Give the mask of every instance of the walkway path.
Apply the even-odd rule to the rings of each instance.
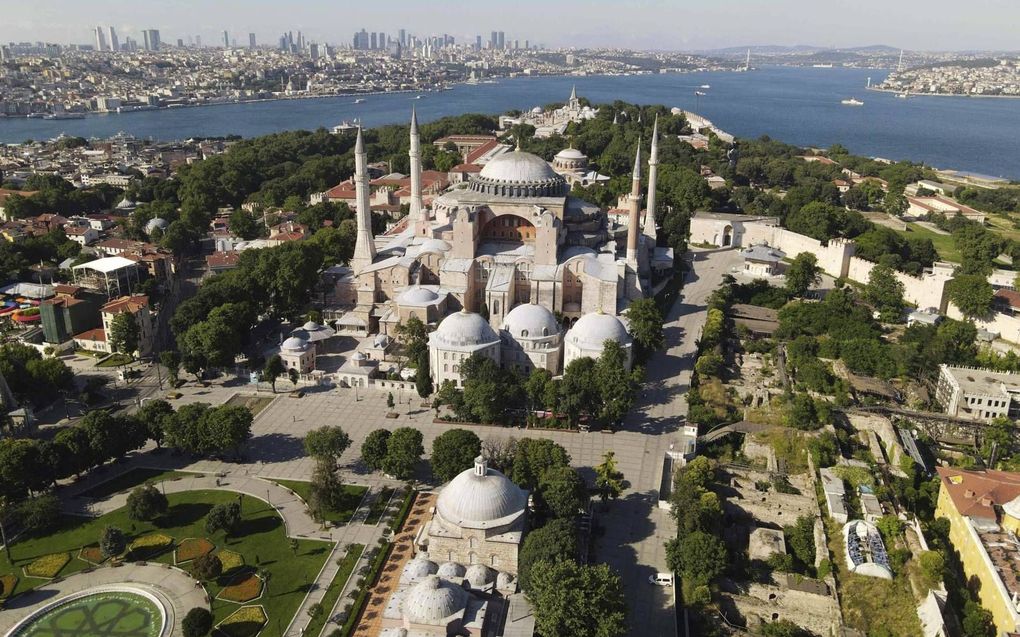
[[[124,585],[126,589],[137,588],[150,593],[162,602],[167,612],[167,621],[174,626],[173,635],[183,634],[181,623],[185,614],[194,607],[210,608],[204,587],[182,570],[162,565],[144,565],[128,564],[117,568],[108,567],[100,568],[88,573],[79,573],[55,582],[47,583],[8,601],[0,617],[0,635],[4,635],[20,622],[45,605],[71,594],[103,586]]]

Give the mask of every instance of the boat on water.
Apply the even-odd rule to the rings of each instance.
[[[704,92],[699,90],[700,91],[695,91],[695,95],[699,97],[708,95]]]
[[[414,97],[414,99],[419,100],[423,98],[423,96],[419,94]]]
[[[347,132],[353,130],[357,129],[357,124],[352,122],[348,120],[343,120],[341,123],[331,128],[331,132],[334,134],[339,134]]]
[[[710,89],[711,87],[712,86],[708,84],[704,84],[699,87],[702,89]]]
[[[353,102],[356,104],[360,104],[365,102],[366,100],[363,98],[358,98]]]
[[[833,68],[833,64],[831,63],[818,63],[820,64],[815,64],[814,63],[813,68]]]
[[[46,117],[48,115],[45,113],[41,113],[35,112],[27,115],[26,118],[31,119],[42,119]]]
[[[907,92],[901,92],[896,95],[897,98],[901,99],[905,99],[909,98],[909,93]]]
[[[54,113],[45,115],[42,119],[49,120],[72,120],[85,119],[85,113],[70,113],[64,112],[62,113]]]
[[[855,98],[849,98],[841,101],[842,106],[843,105],[856,106],[860,106],[864,105],[864,102]]]

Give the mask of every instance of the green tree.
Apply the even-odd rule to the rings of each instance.
[[[866,285],[863,292],[863,298],[879,312],[882,322],[899,322],[902,318],[904,303],[903,295],[905,286],[897,279],[893,269],[885,265],[880,264],[872,268]]]
[[[310,484],[310,493],[308,506],[314,517],[321,521],[325,520],[329,512],[342,509],[346,495],[341,477],[334,463],[319,461],[315,467]]]
[[[53,494],[44,494],[29,499],[21,503],[17,509],[17,519],[26,533],[37,536],[46,534],[55,528],[61,520],[61,507],[59,499]]]
[[[388,451],[388,444],[391,437],[391,431],[384,429],[377,429],[368,434],[361,447],[361,459],[371,470],[381,470]]]
[[[120,528],[108,525],[104,527],[100,535],[99,542],[100,551],[103,557],[107,559],[117,556],[123,553],[127,546],[127,539],[125,534]]]
[[[167,401],[160,399],[152,399],[144,403],[135,414],[134,418],[147,433],[148,437],[161,447],[165,434],[167,423],[174,418],[174,411],[172,407]]]
[[[613,451],[607,451],[603,456],[603,462],[595,467],[595,485],[599,492],[601,498],[604,502],[610,498],[615,499],[621,494],[624,486],[624,476],[618,469],[618,465]]]
[[[171,386],[176,387],[179,381],[178,377],[181,364],[181,357],[177,352],[168,350],[160,353],[159,358],[160,362],[167,370],[168,378]]]
[[[351,446],[351,440],[341,427],[332,425],[325,425],[307,432],[304,441],[304,446],[306,453],[317,461],[335,466],[339,463],[340,457]]]
[[[640,361],[647,360],[651,353],[662,348],[664,344],[663,324],[664,320],[662,314],[653,298],[643,298],[632,302],[629,306],[626,313],[629,324],[629,330],[637,347],[637,356]]]
[[[464,410],[471,415],[472,419],[484,423],[493,423],[501,420],[509,407],[513,404],[522,391],[515,375],[501,368],[492,359],[475,354],[461,363],[461,374],[463,381],[462,397]]]
[[[997,417],[981,430],[981,450],[983,458],[990,463],[993,450],[995,450],[996,458],[1000,460],[1008,458],[1012,455],[1015,425],[1013,421],[1005,417]]]
[[[213,622],[213,616],[208,610],[202,607],[195,607],[188,611],[183,620],[182,625],[183,633],[184,637],[205,637],[212,628]]]
[[[231,502],[227,503],[214,505],[207,515],[205,525],[206,532],[212,535],[220,531],[224,532],[224,536],[228,536],[237,530],[241,521],[241,511],[239,502]]]
[[[726,547],[718,537],[702,531],[695,531],[669,541],[666,546],[667,562],[672,570],[681,574],[684,580],[695,585],[707,585],[725,571],[728,559]]]
[[[513,465],[509,476],[513,482],[522,488],[534,492],[538,487],[541,476],[548,470],[554,467],[570,467],[570,456],[563,447],[548,439],[540,439],[526,438],[518,441],[514,451]]]
[[[475,458],[481,454],[481,441],[475,433],[464,429],[450,429],[436,437],[433,442],[430,460],[433,474],[443,483],[447,482],[463,471],[472,467]]]
[[[231,214],[229,218],[229,226],[231,233],[240,238],[245,240],[249,240],[257,238],[260,230],[258,225],[250,213],[242,209],[236,209]]]
[[[929,550],[922,552],[918,558],[919,567],[926,584],[930,588],[938,588],[943,582],[945,571],[945,561],[941,553]]]
[[[527,595],[534,607],[537,634],[561,637],[618,637],[627,631],[626,618],[627,612],[622,583],[618,575],[604,564],[582,566],[571,560],[562,560],[555,562],[540,561],[532,567],[530,577],[531,591]]]
[[[151,521],[164,514],[168,508],[168,501],[165,495],[153,485],[147,484],[136,488],[129,494],[127,502],[127,512],[130,519],[138,521]]]
[[[788,267],[785,276],[785,288],[791,295],[801,297],[814,285],[820,281],[821,268],[817,265],[817,258],[812,252],[800,252],[793,260]]]
[[[594,367],[594,378],[600,398],[601,411],[598,418],[605,424],[613,428],[620,424],[633,405],[636,389],[636,385],[631,374],[625,367],[627,354],[618,341],[606,340],[601,354]]]
[[[192,566],[192,572],[198,579],[205,580],[213,580],[219,577],[222,573],[222,563],[219,557],[214,554],[206,554],[200,556],[193,561]]]
[[[560,390],[559,405],[572,424],[577,424],[585,413],[597,415],[602,415],[602,398],[595,371],[596,362],[588,357],[582,357],[572,361],[565,367],[563,378],[559,386]]]
[[[253,418],[250,410],[243,406],[233,406],[225,404],[209,409],[200,423],[208,446],[205,453],[220,452],[232,449],[236,451],[251,435],[251,426]]]
[[[275,384],[277,380],[287,369],[279,355],[273,355],[267,360],[262,372],[264,378],[270,382],[273,391],[275,394]]]
[[[966,317],[979,317],[986,316],[991,310],[994,294],[994,290],[985,277],[980,275],[962,274],[955,277],[946,284],[946,292],[948,297],[960,310]]]
[[[555,466],[545,471],[541,476],[538,489],[541,501],[554,517],[565,518],[575,518],[585,510],[589,499],[587,488],[583,480],[574,469],[568,466]]]
[[[540,562],[547,562],[552,563],[563,560],[575,560],[578,552],[577,534],[574,521],[566,518],[553,518],[543,526],[529,532],[524,541],[518,559],[518,582],[523,592],[531,592],[530,579],[531,568]]]
[[[387,442],[387,452],[382,464],[382,468],[385,473],[402,480],[408,480],[413,477],[414,469],[424,452],[422,432],[408,426],[395,429]]]
[[[129,312],[121,312],[114,317],[110,325],[110,344],[112,349],[117,352],[133,356],[139,347],[140,329],[137,321],[134,315]]]

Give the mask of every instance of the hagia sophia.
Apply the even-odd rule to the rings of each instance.
[[[616,340],[629,353],[632,345],[624,314],[630,302],[650,294],[653,274],[672,269],[672,250],[656,246],[654,211],[658,147],[657,123],[651,140],[647,210],[642,209],[640,144],[636,152],[630,194],[620,198],[627,211],[612,218],[601,207],[570,194],[570,186],[587,172],[587,157],[573,148],[564,149],[551,163],[518,147],[493,153],[481,169],[425,205],[422,194],[422,150],[417,118],[412,112],[410,135],[410,206],[408,217],[392,231],[375,237],[372,231],[368,160],[360,128],[355,146],[356,166],[354,178],[357,236],[353,260],[336,283],[337,295],[348,303],[335,322],[338,332],[370,340],[374,334],[392,338],[398,326],[414,316],[433,328],[429,340],[431,374],[436,385],[447,379],[460,383],[459,364],[474,353],[489,357],[501,365],[527,373],[539,367],[557,375],[575,358],[600,355],[605,339]]]

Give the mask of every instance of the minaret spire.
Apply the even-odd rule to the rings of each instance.
[[[639,137],[635,158],[632,181],[632,189],[628,200],[629,207],[627,241],[627,262],[636,268],[638,261],[638,237],[640,222],[641,184],[641,141]]]
[[[411,196],[409,216],[411,222],[414,226],[416,235],[423,236],[428,232],[428,223],[427,214],[422,199],[421,172],[421,156],[420,137],[415,109],[412,105],[412,111],[410,129],[410,148],[409,152],[410,166]]]
[[[372,231],[369,185],[367,166],[367,158],[364,146],[362,130],[359,125],[358,129],[355,150],[355,173],[354,178],[356,189],[356,210],[357,232],[355,251],[351,263],[353,269],[356,274],[372,263],[376,253]]]
[[[651,243],[650,247],[654,247],[657,240],[656,219],[656,191],[658,156],[658,115],[656,115],[653,129],[650,154],[648,162],[648,184],[647,207],[644,222],[642,226],[643,234],[650,239]]]

